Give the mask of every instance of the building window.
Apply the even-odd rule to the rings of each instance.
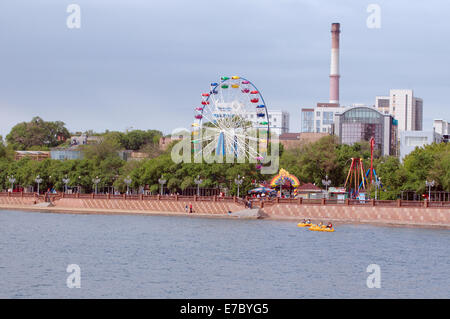
[[[419,147],[424,145],[427,144],[428,138],[426,137],[412,136],[408,136],[405,138],[405,142],[406,146],[410,146],[414,147],[418,146]]]
[[[333,114],[334,116],[333,112],[323,112],[323,122],[321,122],[325,125],[329,125],[333,124]]]

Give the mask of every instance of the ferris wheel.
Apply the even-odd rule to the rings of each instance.
[[[261,168],[261,162],[267,154],[269,135],[269,119],[267,107],[259,90],[248,80],[238,76],[228,77],[224,76],[219,83],[215,82],[211,83],[209,92],[201,95],[201,105],[195,108],[195,119],[192,125],[192,130],[194,149],[194,154],[198,156],[206,144],[213,146],[215,155],[231,155],[255,162],[257,169]],[[206,129],[210,134],[205,134]]]

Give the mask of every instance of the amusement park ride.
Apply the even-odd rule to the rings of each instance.
[[[371,157],[370,162],[370,167],[364,175],[363,158],[351,158],[352,162],[350,166],[344,188],[348,187],[349,197],[353,199],[364,199],[361,195],[365,193],[370,188],[372,184],[380,185],[382,187],[381,181],[378,177],[374,168],[373,167],[373,157],[375,142],[373,136],[370,140]]]
[[[248,80],[239,76],[222,76],[220,81],[211,83],[209,92],[201,95],[201,104],[195,108],[194,123],[192,123],[192,132],[194,148],[194,156],[202,156],[202,149],[209,147],[214,147],[215,156],[223,156],[240,157],[256,163],[256,169],[261,169],[263,160],[267,155],[269,136],[269,119],[267,107],[259,90]],[[254,133],[256,128],[259,137]]]

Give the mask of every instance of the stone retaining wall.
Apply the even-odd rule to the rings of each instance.
[[[38,202],[35,198],[31,197],[23,197],[25,198],[17,197],[0,197],[0,205],[21,205],[19,206],[26,205],[33,205],[37,202]]]
[[[315,221],[338,221],[354,223],[383,223],[403,225],[438,226],[450,227],[450,208],[404,207],[389,207],[361,205],[313,205],[290,203],[276,203],[265,206],[262,210],[263,215],[270,218],[300,220],[307,217]],[[78,198],[62,198],[53,202],[56,208],[61,208],[84,211],[91,211],[98,209],[103,211],[162,212],[185,213],[185,206],[191,204],[195,213],[218,215],[225,214],[229,211],[236,212],[244,209],[244,205],[233,201],[212,201],[172,200],[100,199]],[[35,199],[31,197],[0,197],[0,205],[9,206],[23,206],[34,207]],[[255,209],[259,205],[254,205]]]
[[[330,205],[325,206],[317,205],[275,204],[269,207],[264,207],[264,212],[271,217],[278,218],[288,218],[297,219],[310,218],[313,220],[322,220],[325,222],[329,220],[337,220],[359,222],[380,222],[384,223],[428,225],[437,225],[450,226],[450,209],[446,208],[431,208],[409,207],[384,207],[352,206],[338,205],[334,206]]]
[[[54,202],[55,206],[57,207],[72,208],[93,209],[128,210],[144,211],[171,212],[175,212],[184,213],[186,205],[192,204],[194,213],[211,214],[225,214],[230,210],[234,212],[244,209],[244,205],[231,202],[206,202],[199,201],[195,202],[191,201],[177,201],[163,200],[159,201],[155,200],[125,200],[91,199],[83,199],[63,198]]]

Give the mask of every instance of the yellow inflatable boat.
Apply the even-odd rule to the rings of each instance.
[[[328,228],[324,225],[321,226],[317,225],[311,225],[313,226],[309,227],[309,230],[314,231],[330,232],[334,232],[335,231],[334,228]]]
[[[300,227],[309,227],[313,225],[312,223],[298,223],[297,226]]]

